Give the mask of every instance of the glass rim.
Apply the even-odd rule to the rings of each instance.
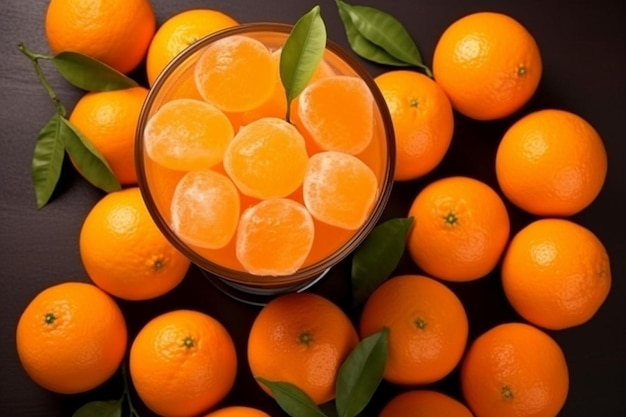
[[[135,144],[134,149],[138,186],[151,217],[169,242],[194,264],[206,271],[224,279],[241,284],[260,288],[279,287],[314,278],[329,268],[336,265],[348,256],[358,247],[379,221],[387,205],[392,190],[395,160],[395,138],[390,114],[383,96],[373,78],[361,63],[341,46],[327,38],[326,50],[332,52],[366,83],[372,95],[381,119],[384,132],[386,149],[386,162],[381,180],[380,192],[372,211],[363,225],[340,247],[330,255],[316,262],[301,268],[293,274],[274,276],[259,276],[240,270],[229,268],[208,260],[199,254],[174,233],[160,212],[149,188],[145,167],[143,138],[144,130],[154,103],[161,89],[175,71],[194,54],[211,43],[223,38],[239,34],[246,34],[266,32],[277,32],[288,36],[294,25],[283,23],[258,22],[242,24],[217,31],[202,38],[190,45],[169,62],[156,79],[150,89],[141,109],[135,134]]]

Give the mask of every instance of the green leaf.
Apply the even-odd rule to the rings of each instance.
[[[352,298],[355,306],[365,301],[372,291],[385,281],[397,266],[404,252],[407,236],[413,223],[413,217],[407,218],[397,218],[388,220],[376,226],[359,247],[355,250],[352,260],[351,276],[352,280]]]
[[[104,63],[86,55],[75,52],[67,51],[58,53],[50,59],[61,75],[70,83],[79,88],[89,91],[107,91],[128,88],[138,86],[137,82]]]
[[[324,22],[320,14],[320,7],[317,5],[298,20],[292,29],[282,49],[280,60],[280,77],[286,92],[288,113],[286,118],[289,119],[289,110],[291,101],[301,93],[311,78],[323,57],[326,45],[326,30]]]
[[[345,28],[349,43],[354,51],[365,59],[384,64],[396,66],[403,66],[412,65],[423,69],[428,75],[432,76],[430,69],[424,65],[421,54],[410,34],[402,24],[394,17],[376,8],[365,6],[356,6],[350,5],[340,0],[336,0],[339,13]]]
[[[296,386],[290,383],[272,381],[258,377],[257,380],[267,386],[270,390],[274,398],[283,410],[292,417],[327,417],[306,393]]]
[[[336,390],[336,407],[340,417],[355,417],[366,407],[379,385],[382,379],[387,359],[388,334],[389,330],[385,327],[380,331],[363,339],[347,358],[342,365],[339,371]]]
[[[60,119],[61,133],[64,143],[65,148],[72,160],[76,168],[83,177],[93,185],[107,192],[115,191],[121,189],[121,185],[112,172],[108,164],[104,158],[78,130],[72,125],[70,121],[62,117]]]
[[[64,156],[64,146],[61,134],[61,115],[57,112],[40,131],[35,145],[31,167],[31,174],[36,196],[37,207],[41,208],[48,202],[52,195],[60,177]]]
[[[112,400],[110,401],[95,401],[87,403],[81,407],[74,413],[72,417],[121,417],[122,413],[122,405],[121,401],[117,400]]]

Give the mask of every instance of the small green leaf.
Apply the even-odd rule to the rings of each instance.
[[[267,386],[270,390],[274,398],[283,410],[292,417],[327,417],[306,393],[296,386],[290,383],[271,381],[258,377],[257,380]]]
[[[351,276],[352,280],[352,299],[355,306],[360,304],[367,299],[374,289],[387,279],[397,266],[404,252],[406,244],[406,239],[413,223],[413,217],[407,218],[396,218],[388,220],[376,226],[359,247],[355,250],[352,260]]]
[[[72,125],[70,121],[63,117],[60,118],[61,132],[65,148],[80,174],[93,185],[107,192],[115,191],[121,189],[121,185],[112,172],[108,164],[104,158],[78,130]]]
[[[388,334],[389,330],[385,327],[380,331],[363,339],[345,360],[339,371],[336,392],[336,405],[339,417],[355,417],[366,407],[379,385],[382,379],[387,359]]]
[[[61,75],[70,83],[79,88],[89,91],[107,91],[128,88],[138,86],[137,82],[104,63],[96,59],[80,53],[68,51],[58,53],[50,59]]]
[[[320,7],[317,5],[298,20],[292,29],[282,49],[280,60],[280,77],[286,92],[287,102],[287,119],[289,119],[289,110],[291,101],[301,93],[311,78],[323,57],[326,45],[326,30],[324,22],[320,14]]]
[[[45,126],[40,130],[34,150],[31,168],[31,174],[36,196],[37,207],[42,208],[50,199],[60,177],[64,156],[65,154],[63,141],[61,135],[61,114],[55,113]]]
[[[432,76],[430,69],[424,65],[421,54],[410,34],[402,24],[394,17],[376,8],[365,6],[356,6],[350,5],[340,0],[336,0],[339,13],[345,28],[349,43],[354,51],[365,59],[384,64],[396,66],[403,66],[412,65],[423,69],[427,75]]]
[[[112,400],[110,401],[95,401],[87,403],[81,407],[74,413],[72,417],[121,417],[122,413],[122,405],[121,401],[117,400]]]

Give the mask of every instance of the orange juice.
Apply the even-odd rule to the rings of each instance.
[[[345,257],[368,233],[381,215],[391,189],[393,151],[393,138],[384,102],[369,76],[335,46],[330,44],[318,69],[305,89],[291,104],[291,120],[286,120],[286,103],[278,69],[280,51],[290,31],[287,25],[250,24],[208,38],[183,53],[154,86],[144,108],[138,131],[137,150],[140,184],[150,211],[165,234],[199,266],[225,279],[254,286],[269,287],[310,279]]]

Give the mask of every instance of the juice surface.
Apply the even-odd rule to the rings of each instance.
[[[361,185],[362,175],[350,178],[351,170],[336,177],[338,191],[325,194],[325,199],[340,200],[341,193],[357,193],[345,198],[344,204],[349,204],[359,196],[360,189],[374,194],[371,205],[364,209],[367,217],[373,210],[382,188],[388,161],[385,130],[371,94],[365,83],[352,82],[356,75],[347,65],[329,50],[309,84],[312,91],[311,96],[327,94],[324,99],[309,105],[298,97],[292,103],[291,120],[286,123],[286,102],[280,101],[284,91],[280,82],[278,67],[280,48],[287,35],[278,33],[263,40],[270,59],[258,58],[263,66],[270,62],[274,65],[273,74],[266,70],[261,81],[258,72],[254,74],[255,83],[263,82],[271,87],[268,92],[257,89],[250,101],[254,103],[251,108],[245,108],[246,100],[231,100],[222,82],[222,92],[211,91],[211,84],[199,83],[199,79],[211,78],[202,67],[203,49],[198,52],[175,72],[165,84],[158,100],[154,103],[148,123],[165,103],[183,99],[206,101],[207,96],[220,100],[220,93],[228,103],[228,109],[223,111],[232,124],[234,138],[241,143],[243,134],[258,125],[267,125],[265,118],[274,118],[270,124],[289,131],[287,135],[290,139],[280,138],[281,143],[291,139],[290,146],[268,145],[271,141],[278,142],[274,133],[262,128],[252,132],[262,139],[243,144],[237,156],[264,155],[268,159],[276,159],[274,169],[258,175],[242,172],[254,168],[254,162],[233,165],[237,158],[229,156],[225,167],[224,161],[212,162],[205,168],[235,180],[235,170],[240,170],[237,175],[250,183],[237,187],[239,192],[238,207],[240,218],[251,208],[268,199],[289,199],[304,207],[302,179],[293,180],[302,174],[301,152],[304,152],[304,164],[314,155],[331,153],[327,146],[345,148],[346,159],[354,165],[365,165],[375,180],[373,189]],[[172,207],[179,211],[181,191],[176,189],[190,173],[186,170],[166,167],[149,156],[144,155],[145,178],[156,207],[162,215],[166,224],[172,225],[173,220],[180,224],[180,213],[172,214]],[[339,227],[312,216],[312,241],[303,260],[297,261],[297,269],[314,264],[336,252],[350,240],[364,221]],[[258,282],[267,282],[273,276],[292,274],[293,270],[258,273],[245,268],[240,258],[246,255],[238,235],[240,230],[233,232],[224,245],[216,248],[179,236],[192,251],[213,263],[233,270],[251,273],[251,281],[258,274]],[[313,83],[321,83],[325,78],[327,85],[335,81],[342,83],[345,76],[351,77],[349,87],[342,102],[335,86],[314,88]],[[283,243],[282,236],[277,236],[273,247],[266,247],[267,257],[287,256],[274,250]],[[324,125],[326,114],[339,114],[340,121]],[[274,183],[267,187],[254,182],[263,175],[267,175],[267,181]],[[221,58],[212,50],[211,69]],[[311,128],[312,124],[321,124],[323,139],[319,139],[320,133]],[[289,233],[295,226],[284,229],[284,239],[290,239]],[[352,110],[350,101],[357,103],[360,109]],[[295,241],[285,247],[295,246],[303,242]],[[304,142],[304,150],[300,151],[299,140]],[[309,200],[317,195],[309,190]],[[359,207],[348,207],[347,210],[358,211]],[[268,146],[266,155],[259,148]],[[347,147],[341,140],[352,141]],[[267,168],[260,160],[259,169]],[[233,74],[221,75],[225,80]],[[367,95],[367,101],[357,94]],[[240,111],[231,111],[236,105]],[[334,89],[330,93],[323,88]],[[301,239],[295,233],[293,239]],[[234,77],[245,77],[245,73]],[[362,137],[368,134],[372,139]],[[281,161],[281,152],[285,153]],[[229,197],[229,204],[234,205]]]

